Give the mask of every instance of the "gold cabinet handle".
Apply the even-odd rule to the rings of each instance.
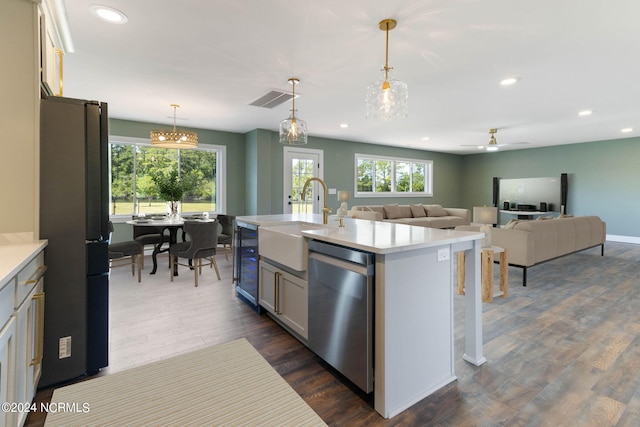
[[[275,309],[276,314],[280,314],[279,298],[280,296],[280,279],[281,273],[276,271],[275,276],[275,286],[276,292]]]
[[[40,266],[39,266],[34,274],[31,279],[25,281],[23,285],[28,285],[38,283],[44,275],[47,269],[47,265],[42,265]]]
[[[36,300],[38,303],[38,309],[37,313],[38,321],[36,337],[36,353],[35,357],[31,360],[30,365],[31,366],[37,365],[41,364],[43,357],[43,346],[44,324],[44,318],[45,296],[44,292],[40,292],[35,294],[32,298],[32,300]]]

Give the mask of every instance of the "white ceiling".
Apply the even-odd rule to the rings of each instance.
[[[289,115],[290,102],[270,110],[248,105],[271,89],[289,90],[288,77],[299,77],[297,115],[307,121],[310,135],[453,153],[474,153],[480,151],[472,145],[488,143],[488,128],[498,127],[497,143],[526,142],[530,144],[500,147],[505,150],[631,137],[640,134],[640,26],[640,2],[636,0],[184,0],[105,0],[100,3],[121,10],[129,18],[126,24],[109,24],[98,19],[89,8],[101,0],[64,0],[75,51],[66,54],[64,62],[65,96],[108,101],[110,117],[172,125],[172,103],[180,104],[177,127],[194,127],[243,133],[258,128],[277,131],[279,122]],[[374,123],[364,118],[365,86],[379,78],[384,59],[385,33],[377,28],[383,18],[396,18],[399,26],[389,34],[389,63],[394,69],[394,76],[409,85],[409,117],[395,122]],[[505,88],[498,83],[505,77],[518,77],[518,83]],[[592,109],[592,116],[579,117],[579,110]],[[635,129],[629,133],[620,133],[627,126]]]

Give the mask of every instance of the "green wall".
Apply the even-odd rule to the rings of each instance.
[[[467,207],[492,204],[492,180],[493,176],[505,178],[559,177],[561,173],[568,173],[568,189],[567,212],[576,215],[599,215],[607,224],[607,234],[621,236],[640,237],[640,223],[637,219],[640,209],[640,138],[623,139],[564,145],[551,147],[478,154],[463,156],[462,179],[465,184],[463,188],[463,198]]]
[[[492,177],[509,178],[524,178],[556,176],[567,172],[569,179],[568,213],[579,215],[597,215],[607,222],[607,234],[640,239],[640,223],[636,219],[640,210],[640,138],[603,141],[538,148],[466,155],[457,155],[310,136],[307,148],[324,150],[324,178],[328,188],[354,191],[354,153],[417,159],[432,160],[434,165],[434,197],[352,198],[348,205],[396,203],[437,203],[447,207],[471,207],[492,204]],[[283,145],[278,144],[278,133],[258,128],[246,134],[197,129],[191,129],[199,133],[200,143],[227,146],[227,214],[248,215],[281,213],[283,204]],[[155,124],[110,119],[110,134],[133,137],[148,138],[151,130],[159,127]],[[328,204],[335,213],[339,203],[335,197],[329,197]]]

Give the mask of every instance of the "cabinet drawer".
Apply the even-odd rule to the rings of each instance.
[[[26,298],[42,277],[46,268],[44,264],[44,252],[41,251],[18,273],[15,297],[15,308],[19,307],[24,300]]]
[[[0,329],[4,326],[10,317],[13,313],[14,309],[14,296],[16,284],[16,279],[14,276],[1,291],[0,289]]]

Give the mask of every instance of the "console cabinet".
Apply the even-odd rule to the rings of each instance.
[[[278,321],[290,330],[306,341],[308,337],[308,294],[307,281],[288,272],[283,269],[264,261],[259,262],[259,304]]]

